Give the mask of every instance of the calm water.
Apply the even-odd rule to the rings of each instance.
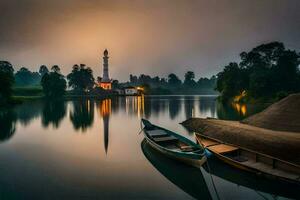
[[[192,199],[196,198],[207,199],[239,199],[283,199],[283,197],[295,197],[293,191],[287,185],[271,182],[233,169],[213,159],[209,160],[210,169],[206,168],[198,169],[183,165],[167,159],[151,149],[143,140],[143,135],[139,134],[141,117],[148,118],[153,122],[183,134],[193,140],[193,133],[189,133],[178,123],[190,117],[212,117],[226,119],[240,119],[257,110],[253,108],[248,108],[244,105],[233,105],[227,109],[218,104],[213,96],[153,96],[151,97],[125,97],[113,99],[97,100],[84,100],[51,102],[39,101],[25,103],[12,109],[0,112],[0,199],[120,199],[173,199]]]

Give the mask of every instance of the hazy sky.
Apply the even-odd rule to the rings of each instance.
[[[208,0],[204,1],[196,0],[118,0],[10,0],[0,0],[0,60],[9,60],[18,70],[22,65],[36,71],[41,64],[49,66],[56,64],[60,65],[63,73],[67,74],[75,63],[84,63],[93,68],[96,77],[102,74],[102,53],[105,48],[109,49],[110,59],[110,77],[116,79],[127,80],[130,73],[134,74],[147,73],[145,74],[165,76],[169,73],[174,72],[182,77],[185,71],[192,70],[196,72],[197,78],[201,76],[210,76],[220,71],[224,65],[233,60],[237,60],[240,52],[249,50],[255,46],[262,43],[277,40],[284,42],[287,47],[300,51],[300,0],[227,0]]]

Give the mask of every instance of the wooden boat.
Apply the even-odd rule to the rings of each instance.
[[[148,142],[144,139],[141,144],[142,151],[147,159],[153,166],[156,169],[167,179],[183,191],[191,196],[196,199],[202,199],[211,200],[212,198],[209,190],[201,170],[192,166],[185,164],[169,158],[165,156],[151,147]]]
[[[196,133],[196,138],[197,142],[201,144],[204,148],[208,150],[218,158],[224,162],[230,165],[238,168],[244,170],[251,172],[271,178],[279,179],[295,183],[300,185],[300,166],[270,156],[241,147],[225,143],[220,141],[198,133]]]
[[[155,125],[150,123],[147,119],[141,119],[144,126],[143,131],[147,142],[155,149],[167,156],[174,159],[185,163],[193,166],[200,167],[206,160],[204,148],[190,140],[178,134],[171,131]]]
[[[234,184],[236,187],[241,189],[241,196],[235,196],[236,199],[242,199],[244,191],[252,190],[253,193],[257,193],[260,196],[265,196],[264,200],[265,199],[271,199],[268,197],[272,196],[275,199],[286,199],[284,198],[293,199],[300,199],[300,185],[288,181],[277,179],[273,179],[267,178],[263,176],[258,176],[254,173],[251,173],[247,171],[236,168],[231,166],[219,159],[215,156],[211,156],[206,159],[209,164],[209,168],[205,163],[202,167],[206,171],[201,173],[204,175],[202,176],[207,177],[205,173],[211,174],[219,178],[215,185],[219,185],[221,181],[224,185],[229,184],[229,185]],[[218,194],[223,198],[221,199],[226,199],[226,192],[222,192]],[[244,189],[247,188],[247,190]]]

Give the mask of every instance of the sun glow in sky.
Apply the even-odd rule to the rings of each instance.
[[[105,48],[109,49],[110,63],[110,74],[113,79],[127,80],[130,73],[135,74],[143,73],[162,76],[174,72],[182,78],[185,71],[192,70],[196,72],[197,77],[202,76],[210,77],[220,71],[225,64],[238,58],[240,52],[249,50],[259,44],[275,40],[283,41],[288,48],[300,50],[300,16],[299,12],[300,1],[294,0],[281,1],[277,0],[239,1],[199,1],[137,0],[130,1],[124,0],[103,1],[99,0],[20,0],[0,0],[0,7],[0,60],[9,60],[18,70],[22,65],[36,71],[41,64],[49,66],[56,64],[60,65],[65,75],[70,71],[73,64],[85,63],[93,69],[95,76],[101,75],[102,67],[102,53]]]

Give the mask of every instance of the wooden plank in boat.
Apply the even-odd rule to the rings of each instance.
[[[147,132],[150,134],[148,135],[152,136],[156,136],[169,135],[165,133],[167,132],[160,130],[152,130]]]
[[[177,140],[178,139],[172,136],[167,136],[169,137],[164,137],[154,138],[152,139],[156,142],[160,142],[167,141]]]
[[[195,149],[193,147],[182,142],[178,142],[180,143],[177,143],[177,146],[181,149],[179,150],[186,151],[189,152],[187,151],[192,151]]]
[[[200,140],[201,144],[205,147],[216,145],[221,143],[212,140],[200,137],[197,139]]]
[[[207,147],[208,149],[212,151],[220,154],[223,153],[231,152],[237,150],[238,148],[236,147],[224,144],[217,144],[219,145],[215,145]]]

